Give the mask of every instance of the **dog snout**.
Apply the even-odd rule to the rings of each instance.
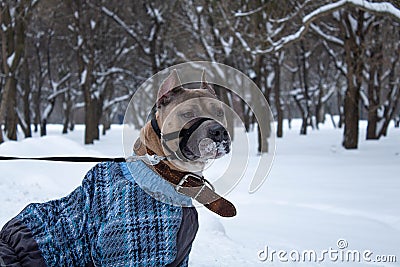
[[[218,142],[229,141],[229,134],[228,132],[223,126],[219,124],[215,124],[209,128],[209,136],[213,141]]]

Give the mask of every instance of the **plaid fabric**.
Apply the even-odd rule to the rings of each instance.
[[[31,231],[48,266],[84,266],[92,261],[96,266],[162,266],[166,265],[174,260],[177,252],[176,243],[177,234],[182,220],[182,207],[169,205],[156,200],[140,188],[132,176],[129,170],[139,171],[140,175],[158,176],[143,164],[133,165],[128,168],[126,163],[110,163],[99,163],[87,173],[81,186],[64,198],[39,204],[35,203],[28,206],[17,216]],[[183,264],[187,266],[187,257]]]

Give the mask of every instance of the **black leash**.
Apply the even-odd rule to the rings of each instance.
[[[4,156],[0,156],[0,161],[15,160],[35,160],[44,161],[65,162],[106,162],[104,161],[111,162],[126,162],[126,159],[121,157],[121,158],[98,157],[70,157],[66,156],[52,157],[20,157]]]
[[[4,156],[0,156],[0,161],[21,160],[34,160],[41,161],[64,162],[76,162],[80,163],[91,162],[120,162],[135,161],[136,159],[143,158],[139,156],[137,157],[134,156],[127,159],[122,157],[117,158],[101,157],[91,157],[87,156],[79,157],[62,156],[44,157],[24,157]],[[179,131],[174,132],[163,135],[161,131],[155,118],[151,122],[152,127],[160,139],[162,138],[164,142],[167,141],[178,138],[182,138],[179,144],[181,149],[185,146],[192,133],[204,122],[211,119],[207,118],[202,118],[196,122],[187,129],[183,129]],[[153,158],[157,155],[152,155],[152,156],[145,158],[151,165],[158,164],[159,161],[171,157],[159,157]],[[168,146],[164,144],[168,150],[170,150]],[[172,152],[177,156],[177,152]]]

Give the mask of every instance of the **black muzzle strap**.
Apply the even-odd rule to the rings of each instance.
[[[201,118],[191,125],[188,129],[184,129],[177,131],[165,134],[161,132],[161,130],[158,125],[157,121],[154,117],[151,121],[151,124],[153,129],[159,138],[164,140],[167,141],[173,140],[179,138],[183,138],[184,142],[186,143],[195,130],[204,122],[212,119],[208,118]]]
[[[186,146],[188,141],[190,137],[193,133],[195,131],[200,127],[200,125],[206,121],[211,120],[210,118],[202,118],[198,120],[187,129],[182,129],[179,134],[179,137],[182,138],[180,142],[179,141],[179,146],[181,150]]]
[[[185,161],[184,156],[181,152],[186,145],[190,137],[193,133],[195,131],[200,127],[200,125],[206,121],[211,120],[211,118],[200,118],[187,129],[182,129],[179,131],[177,131],[165,134],[161,132],[161,130],[157,122],[156,118],[151,119],[151,124],[153,129],[169,153],[175,154],[177,158]],[[180,151],[175,151],[175,152],[170,149],[166,143],[166,142],[172,140],[177,139],[179,138],[183,138],[179,141],[179,145]]]

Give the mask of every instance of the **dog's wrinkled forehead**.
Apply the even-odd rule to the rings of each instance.
[[[157,97],[157,106],[159,109],[168,106],[170,103],[179,101],[181,103],[190,99],[194,99],[204,97],[217,99],[216,93],[213,89],[207,82],[205,79],[205,72],[203,72],[200,85],[199,85],[198,89],[188,89],[183,87],[181,83],[178,75],[176,70],[173,70],[170,75],[166,78],[160,87]]]

